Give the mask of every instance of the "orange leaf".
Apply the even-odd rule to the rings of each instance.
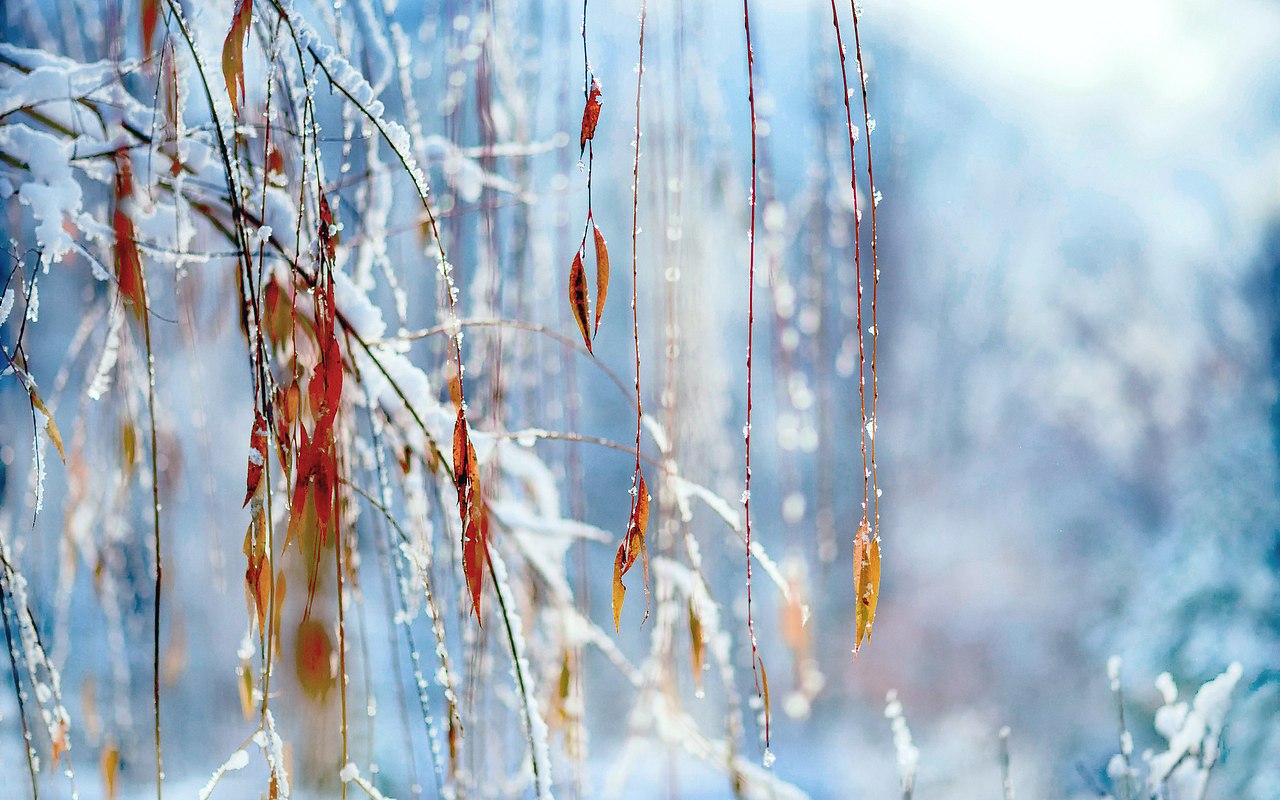
[[[612,595],[612,606],[616,632],[620,630],[620,615],[625,596],[626,588],[621,579],[623,574],[627,571],[628,567],[625,562],[627,557],[626,548],[626,540],[620,546],[615,556]]]
[[[879,592],[881,565],[880,541],[872,535],[868,521],[864,518],[859,528],[854,547],[854,585],[856,597],[856,608],[855,621],[856,629],[854,653],[858,652],[864,640],[869,638],[875,616]]]
[[[234,112],[238,115],[245,94],[244,63],[245,38],[251,22],[252,14],[252,0],[237,0],[230,27],[224,43],[222,58],[222,64],[226,86]]]
[[[453,442],[454,474],[458,495],[459,513],[463,533],[462,542],[462,560],[464,575],[472,600],[474,613],[479,621],[484,568],[487,561],[488,520],[485,511],[480,483],[478,459],[469,437],[464,411],[459,407],[456,420]]]
[[[588,320],[588,301],[585,272],[581,248],[577,253],[572,263],[569,279],[569,298],[572,312],[580,330],[588,351],[592,352],[591,335]]]
[[[691,640],[692,656],[691,666],[696,689],[701,692],[702,684],[702,674],[705,662],[701,620],[697,614],[692,600],[690,600],[688,606],[689,627]]]
[[[580,156],[585,150],[586,143],[594,137],[601,109],[602,92],[597,81],[592,78],[589,94],[584,111],[581,125],[580,148]]]
[[[247,482],[247,491],[242,507],[247,506],[249,502],[258,491],[267,457],[266,437],[267,433],[267,421],[260,411],[257,411],[251,434],[250,449],[248,459]]]
[[[106,800],[114,800],[117,794],[117,780],[119,764],[119,750],[113,745],[107,745],[102,751],[100,764]]]
[[[613,586],[613,612],[616,630],[620,630],[620,616],[626,589],[621,579],[634,565],[637,559],[645,551],[645,536],[647,528],[649,512],[649,497],[642,472],[636,472],[636,495],[633,500],[631,514],[626,535],[615,556]]]
[[[299,683],[306,694],[313,699],[323,698],[336,682],[331,668],[331,657],[333,646],[328,632],[322,624],[316,620],[306,619],[299,626],[295,643],[295,668]]]
[[[608,291],[610,274],[610,262],[605,240],[599,228],[593,223],[593,227],[596,261],[596,281],[595,320],[593,336],[597,334]]]

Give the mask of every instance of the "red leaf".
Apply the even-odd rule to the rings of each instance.
[[[140,319],[146,308],[146,302],[141,261],[136,243],[135,228],[127,210],[132,198],[133,182],[129,157],[122,151],[118,151],[115,158],[116,170],[113,221],[113,230],[116,239],[115,262],[119,290],[136,318]]]
[[[242,507],[247,506],[259,489],[267,456],[266,440],[268,431],[267,421],[259,410],[256,415],[251,434],[250,449],[248,460],[247,483],[247,491]]]
[[[596,261],[596,278],[597,290],[595,305],[595,318],[593,336],[597,334],[608,291],[610,275],[610,262],[605,240],[599,228],[593,223],[593,227]]]
[[[462,558],[464,575],[472,600],[474,613],[479,621],[484,568],[488,558],[487,540],[488,536],[488,522],[480,486],[479,466],[473,445],[470,440],[464,413],[460,407],[457,416],[453,440],[454,472],[458,495],[459,513],[463,532],[462,543]]]
[[[601,109],[602,92],[597,81],[592,78],[589,94],[584,111],[581,125],[580,148],[580,156],[585,150],[586,143],[594,138],[595,132]]]
[[[580,330],[588,351],[592,352],[591,335],[588,319],[588,302],[585,271],[582,258],[582,252],[580,248],[572,262],[569,280],[569,298],[572,312]]]
[[[153,39],[158,19],[159,5],[159,0],[141,0],[142,52],[145,57],[151,53]]]
[[[320,220],[318,233],[321,246],[322,259],[327,259],[327,264],[332,264],[335,259],[336,232],[331,208],[322,192],[319,203],[319,214]]]
[[[140,318],[145,309],[145,299],[142,284],[142,276],[140,259],[136,245],[134,226],[129,215],[117,206],[113,216],[113,227],[116,239],[116,270],[121,294],[127,302],[135,317]]]
[[[252,0],[237,0],[230,27],[224,43],[222,58],[222,64],[227,91],[234,111],[237,115],[243,102],[245,93],[244,62],[245,38],[251,22],[252,14]]]

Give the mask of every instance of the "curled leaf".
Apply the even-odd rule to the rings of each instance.
[[[597,81],[592,77],[588,98],[584,110],[581,126],[580,147],[580,155],[585,151],[586,143],[594,137],[601,109],[602,92]]]
[[[569,299],[572,312],[580,330],[588,351],[592,351],[591,334],[588,319],[588,301],[585,271],[582,258],[582,251],[578,250],[572,263],[569,279]]]
[[[632,503],[632,509],[627,532],[615,556],[613,580],[612,607],[616,630],[620,630],[620,616],[626,589],[621,579],[634,565],[645,549],[645,536],[647,529],[650,502],[643,474],[637,471],[636,493]]]
[[[763,701],[763,708],[765,735],[765,746],[768,747],[770,740],[771,714],[770,692],[767,673],[762,657],[757,656],[757,664],[759,668],[760,682],[758,689]]]
[[[864,518],[860,526],[855,540],[854,553],[854,585],[856,597],[856,608],[855,621],[856,629],[854,653],[858,652],[864,640],[869,638],[875,616],[879,592],[881,565],[880,545],[878,538],[873,536],[868,521]]]
[[[222,64],[226,86],[233,110],[238,115],[245,96],[244,57],[245,40],[252,18],[252,0],[237,0],[228,33],[224,42],[222,57]]]
[[[474,448],[470,440],[464,412],[460,407],[457,414],[453,441],[454,473],[458,496],[459,512],[462,529],[462,558],[464,574],[476,617],[480,620],[480,606],[484,567],[487,562],[488,521],[480,487],[479,465]]]
[[[597,334],[608,292],[610,273],[610,267],[609,256],[605,240],[599,228],[593,223],[593,229],[596,259],[596,293],[593,336]]]

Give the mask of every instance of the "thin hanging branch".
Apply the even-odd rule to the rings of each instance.
[[[757,155],[758,137],[754,85],[754,56],[752,47],[748,0],[742,0],[747,58],[748,96],[751,130],[751,189],[749,201],[750,213],[748,273],[748,334],[746,358],[746,420],[744,428],[745,473],[742,500],[744,508],[747,614],[748,635],[751,649],[753,673],[757,694],[764,702],[764,737],[766,749],[769,745],[770,727],[767,678],[759,652],[753,614],[751,541],[752,537],[751,496],[752,468],[751,463],[752,396],[754,325],[755,252],[756,246]]]

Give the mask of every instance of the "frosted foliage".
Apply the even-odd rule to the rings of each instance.
[[[10,662],[0,695],[0,755],[13,796],[257,798],[961,797],[1026,797],[1280,798],[1280,690],[1270,676],[1277,645],[1280,314],[1280,123],[1280,9],[1248,0],[1213,6],[1089,0],[1082,5],[896,2],[830,3],[482,3],[10,0],[0,15],[0,372],[0,595]],[[864,515],[883,547],[883,587],[855,598],[854,536]],[[849,654],[870,600],[880,602],[874,637]],[[593,80],[604,94],[592,137],[582,127]]]
[[[74,179],[69,159],[74,150],[74,142],[35,130],[23,124],[0,126],[0,149],[29,166],[30,179],[20,185],[17,196],[29,209],[36,223],[35,230],[36,241],[43,249],[42,260],[46,263],[60,261],[72,247],[72,235],[63,228],[69,221],[74,224],[81,209],[82,191],[79,182]]]

